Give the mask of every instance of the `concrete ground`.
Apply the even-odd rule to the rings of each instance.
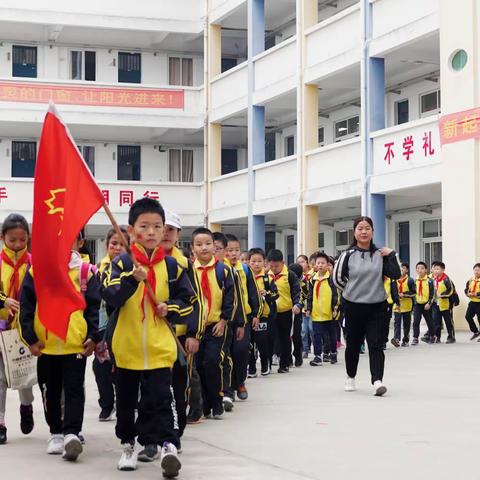
[[[234,412],[221,421],[205,420],[202,424],[188,427],[183,442],[181,479],[247,479],[251,480],[350,479],[453,479],[472,480],[480,478],[475,459],[479,449],[480,415],[480,375],[479,371],[480,343],[468,341],[469,335],[461,332],[455,345],[424,345],[394,349],[390,344],[387,353],[385,382],[389,389],[385,398],[373,398],[369,379],[367,355],[362,356],[357,382],[357,393],[343,392],[344,372],[343,349],[338,364],[333,366],[293,368],[288,375],[273,374],[269,377],[253,379],[248,382],[250,396],[248,402],[236,403]],[[121,451],[114,434],[114,422],[98,423],[97,391],[90,368],[87,379],[87,400],[84,428],[87,443],[83,454],[76,464],[67,463],[59,457],[46,456],[45,449],[48,436],[37,387],[35,405],[36,429],[26,438],[19,431],[18,399],[15,392],[9,391],[7,406],[9,444],[0,447],[0,479],[56,478],[87,477],[97,480],[124,478],[141,479],[162,478],[159,463],[141,464],[136,472],[118,472],[115,467]]]

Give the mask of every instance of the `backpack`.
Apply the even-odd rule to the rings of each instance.
[[[453,292],[451,296],[449,298],[450,304],[450,308],[452,308],[459,305],[460,303],[460,299],[458,293],[457,293],[455,285],[451,279],[450,279],[452,286]]]

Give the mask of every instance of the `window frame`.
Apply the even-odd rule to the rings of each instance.
[[[11,141],[11,178],[34,178],[35,167],[38,155],[38,142],[30,140],[15,139]],[[14,169],[14,144],[20,144],[18,143],[27,144],[35,144],[35,156],[33,160],[34,164],[33,169],[31,176],[27,176],[15,174]],[[30,161],[32,160],[27,160]]]
[[[169,86],[176,86],[180,87],[181,86],[192,87],[194,84],[194,57],[186,55],[168,55],[168,82]],[[180,84],[176,84],[170,83],[170,59],[180,59]],[[191,68],[192,73],[191,84],[186,86],[183,82],[183,59],[187,60],[191,60],[192,64],[192,70]]]
[[[334,121],[333,125],[333,129],[334,141],[337,142],[349,139],[354,138],[360,135],[360,114],[356,114],[358,115],[353,115]],[[347,134],[339,137],[337,137],[337,124],[342,122],[346,122],[347,124]],[[358,123],[359,127],[357,132],[351,133],[348,131],[349,125],[349,120],[355,119],[353,118],[358,118]]]
[[[294,156],[295,154],[295,136],[294,134],[290,134],[292,135],[285,136],[284,142],[284,146],[285,152],[284,150],[285,156],[284,154],[285,157]],[[290,139],[292,140],[293,144],[293,152],[291,153],[288,152],[288,144]]]
[[[409,122],[410,120],[410,102],[408,97],[403,99],[395,101],[394,104],[394,125],[401,125]],[[407,102],[408,110],[408,118],[406,122],[399,123],[398,118],[398,105],[403,102]]]
[[[84,152],[84,148],[87,147],[93,148],[93,171],[90,167],[87,162],[86,162],[93,176],[95,176],[96,156],[96,148],[95,144],[89,143],[80,143],[76,145],[82,155],[82,156],[85,160]]]
[[[142,52],[136,51],[135,51],[118,50],[117,55],[117,79],[118,83],[126,83],[141,84],[142,82]],[[140,62],[139,75],[139,81],[130,81],[120,80],[120,56],[125,54],[126,55],[139,55]]]
[[[12,78],[38,78],[38,72],[39,56],[38,47],[35,45],[16,44],[12,44],[11,49],[12,67],[11,65]],[[14,61],[15,53],[14,53],[17,48],[31,49],[35,51],[35,67],[33,71],[35,75],[18,75],[18,69],[15,73],[15,67],[16,63]],[[25,64],[25,68],[28,64]]]
[[[354,230],[351,228],[338,228],[334,229],[334,246],[336,253],[340,253],[348,249],[353,241],[354,235]],[[339,233],[340,232],[347,232],[347,239],[348,243],[347,244],[341,243],[343,244],[337,244],[337,233]]]
[[[117,160],[117,181],[121,182],[126,181],[134,181],[138,182],[142,181],[142,149],[140,145],[122,144],[117,144],[117,150],[116,154]],[[120,174],[119,164],[120,162],[120,147],[133,147],[138,148],[139,154],[139,172],[138,179],[124,179],[119,178]]]
[[[194,149],[190,148],[168,148],[168,168],[169,182],[176,183],[194,183],[195,174],[195,163],[194,161],[195,157],[194,153]],[[170,171],[171,161],[172,161],[170,152],[179,150],[180,154],[179,159],[179,164],[180,180],[171,180],[170,175]],[[184,175],[183,160],[183,153],[187,151],[192,152],[192,180],[183,180]]]
[[[441,92],[440,88],[439,88],[425,92],[419,94],[419,116],[420,118],[424,118],[435,115],[439,114],[441,111]],[[432,93],[436,93],[437,99],[437,108],[433,110],[425,111],[427,112],[422,112],[422,99],[426,96],[432,94]]]
[[[97,80],[97,51],[93,49],[83,48],[72,48],[68,50],[69,54],[69,80],[75,81],[96,82]],[[95,80],[85,80],[85,68],[86,64],[85,59],[85,52],[93,52],[95,55]],[[73,62],[72,55],[73,52],[81,52],[82,56],[82,64],[81,79],[74,79],[72,73]]]
[[[321,125],[323,126],[319,126],[317,132],[317,140],[318,146],[324,146],[325,144],[325,126]],[[323,141],[320,141],[320,130],[324,131],[323,132]]]

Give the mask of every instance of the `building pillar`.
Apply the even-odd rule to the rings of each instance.
[[[261,215],[254,215],[255,189],[255,172],[253,166],[265,162],[265,108],[262,106],[255,106],[253,103],[253,93],[255,89],[255,75],[253,59],[254,56],[264,51],[265,41],[265,23],[264,0],[248,0],[248,247],[265,248],[265,217]]]
[[[309,255],[318,249],[318,237],[319,227],[318,206],[305,204],[304,196],[307,186],[307,159],[306,152],[318,146],[318,85],[309,85],[304,83],[304,71],[306,63],[305,30],[318,22],[318,2],[311,0],[298,0],[296,13],[297,47],[297,162],[298,188],[297,225],[297,254],[304,254]]]
[[[369,46],[372,35],[372,6],[370,0],[362,0],[361,5],[363,28],[363,49],[361,63],[361,123],[362,159],[363,164],[362,173],[362,184],[361,207],[362,215],[370,216],[374,223],[374,240],[378,247],[385,246],[386,238],[386,199],[384,194],[372,194],[370,190],[370,180],[373,173],[374,160],[372,132],[385,128],[385,73],[384,58],[370,57]]]
[[[448,274],[456,284],[457,290],[461,292],[466,281],[472,274],[472,268],[475,263],[480,261],[480,203],[478,199],[480,188],[480,139],[472,139],[444,145],[441,150],[442,170],[442,228],[443,260],[446,264]],[[464,0],[459,9],[455,2],[440,0],[440,69],[442,114],[450,114],[478,107],[480,103],[480,46],[478,32],[480,17],[479,3],[475,0]],[[452,57],[461,48],[468,54],[467,62],[463,69],[456,71],[451,64]],[[463,316],[468,299],[460,293],[462,308],[455,309],[455,323],[460,326],[466,326]]]

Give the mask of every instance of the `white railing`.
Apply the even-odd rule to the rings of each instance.
[[[297,177],[297,156],[291,156],[254,166],[255,176],[255,200],[261,200],[275,198],[296,193],[298,188]]]
[[[213,210],[217,210],[239,205],[246,205],[248,198],[248,173],[246,168],[233,173],[214,178],[211,182],[211,207]]]

